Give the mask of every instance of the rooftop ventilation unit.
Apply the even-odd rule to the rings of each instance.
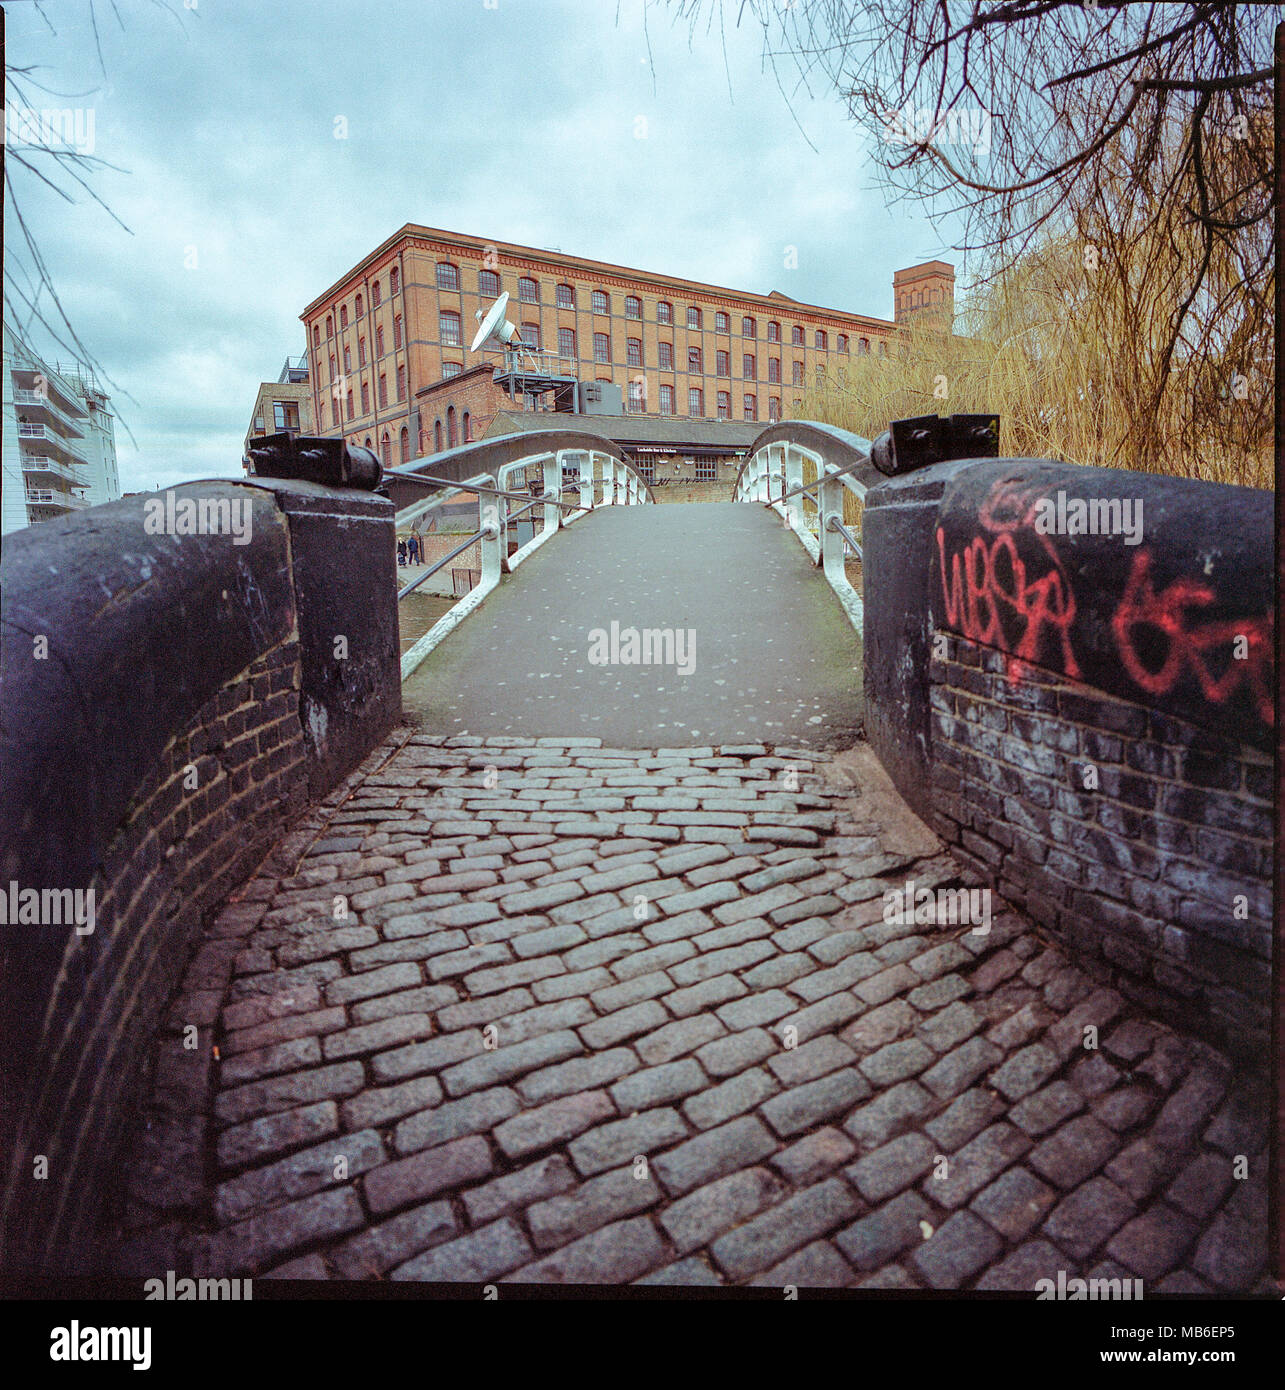
[[[598,382],[581,382],[578,387],[580,399],[580,413],[588,415],[622,415],[622,391],[620,386],[612,383]]]

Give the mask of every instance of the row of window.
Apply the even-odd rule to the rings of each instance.
[[[647,387],[644,380],[629,381],[627,389],[627,408],[630,413],[645,413],[647,409]],[[660,384],[657,409],[662,416],[676,415],[676,391],[672,384]],[[693,417],[705,417],[705,392],[700,388],[689,388],[687,395],[687,414]],[[726,420],[733,419],[733,406],[731,392],[721,390],[716,392],[716,418]],[[743,397],[742,418],[747,421],[757,421],[759,416],[757,395],[747,394]],[[768,404],[768,418],[773,421],[781,419],[781,402],[779,397],[770,397]]]
[[[436,264],[436,284],[440,290],[460,291],[460,268],[450,261]],[[539,304],[541,300],[541,285],[535,278],[523,276],[518,281],[519,303]],[[577,306],[576,287],[567,282],[555,285],[555,307],[574,311]],[[479,275],[479,293],[489,299],[500,294],[500,275],[493,270],[480,270]],[[603,290],[592,290],[590,297],[591,313],[605,315],[611,312],[611,296]],[[641,298],[628,294],[624,299],[625,319],[641,320],[643,315]],[[702,330],[703,312],[699,306],[689,305],[686,311],[686,325],[689,330]],[[674,324],[673,303],[662,300],[657,302],[657,323]],[[714,313],[714,332],[722,334],[731,334],[731,317],[725,310]],[[757,338],[757,321],[754,316],[746,315],[741,318],[741,337]],[[781,342],[781,323],[772,319],[767,324],[767,342]],[[817,328],[814,332],[814,348],[828,351],[828,332]],[[805,329],[796,323],[791,330],[793,346],[805,345]],[[841,353],[849,352],[849,335],[840,333],[836,338],[836,350]],[[858,339],[858,352],[869,352],[869,339]]]
[[[451,311],[442,311],[439,317],[439,337],[444,346],[462,346],[460,316]],[[577,333],[573,328],[558,328],[558,355],[578,361]],[[612,361],[610,334],[595,332],[593,336],[593,361],[609,365]],[[525,321],[521,326],[520,335],[523,343],[534,351],[542,351],[542,336],[540,324]],[[626,364],[631,367],[645,367],[642,339],[630,337],[626,341]],[[731,353],[726,350],[716,350],[714,376],[731,378]],[[699,375],[704,373],[703,349],[691,346],[687,355],[687,373]],[[657,367],[662,370],[674,370],[673,343],[659,342]],[[742,357],[742,379],[757,380],[757,357],[746,352]],[[768,383],[781,383],[781,358],[769,358]],[[804,364],[793,362],[793,385],[804,385]],[[859,339],[862,353],[869,352],[869,339]],[[880,342],[880,354],[884,353],[884,344]]]
[[[462,443],[472,442],[470,412],[464,411],[462,417],[462,437],[458,429],[455,407],[448,407],[445,434],[442,419],[437,419],[434,428],[434,450],[440,453],[444,447],[453,448]],[[410,462],[410,440],[408,427],[403,426],[399,435],[399,463]],[[392,466],[392,443],[389,433],[385,430],[379,445],[379,452],[384,467]],[[419,456],[427,452],[426,446],[427,442],[426,432],[422,427],[419,432]],[[374,449],[373,439],[367,435],[363,446],[368,449]],[[358,443],[355,437],[352,442]]]
[[[701,459],[697,458],[695,462],[695,480],[700,481],[713,481],[717,479],[717,459]],[[634,465],[644,481],[650,485],[655,482],[655,461],[647,458],[641,458],[636,460]]]
[[[436,268],[436,281],[438,289],[456,291],[460,289],[460,268],[452,262],[438,262]],[[540,304],[540,283],[525,275],[518,280],[519,302]],[[493,299],[500,293],[500,275],[493,270],[480,270],[479,293]],[[555,288],[556,308],[574,310],[576,306],[576,286],[561,282]],[[592,313],[605,315],[611,312],[610,294],[601,290],[593,290],[590,297]],[[639,320],[643,318],[641,298],[629,294],[624,300],[625,318]],[[657,301],[657,323],[671,325],[675,322],[672,302]],[[702,330],[703,310],[690,304],[686,311],[686,325],[689,330]],[[730,335],[732,318],[725,310],[714,313],[714,332]],[[757,319],[746,314],[741,319],[741,337],[757,338]],[[459,343],[459,315],[443,310],[442,323],[453,318],[455,338],[448,338],[443,327],[443,342]],[[770,342],[782,342],[780,321],[769,320],[765,339]],[[829,336],[825,329],[815,329],[813,347],[818,350],[829,350]],[[371,284],[371,307],[378,307],[382,301],[382,282],[377,277]],[[795,346],[805,346],[805,329],[796,323],[791,328],[791,343]],[[389,294],[396,295],[400,288],[399,269],[394,265],[389,272]],[[850,351],[849,335],[841,333],[836,336],[835,350],[842,354]],[[363,296],[358,292],[354,302],[355,320],[360,321],[365,311]],[[347,329],[349,322],[348,305],[339,307],[339,329]],[[335,332],[333,315],[326,315],[326,337],[331,339]],[[858,338],[857,353],[869,353],[869,338]],[[320,325],[313,325],[313,347],[320,347]],[[399,345],[401,317],[395,321],[395,334]]]
[[[410,454],[409,431],[407,427],[402,427],[399,437],[399,462],[404,463],[410,461]],[[391,442],[389,434],[386,430],[380,442],[379,450],[382,463],[386,467],[390,467],[392,462],[391,451]],[[374,446],[371,437],[367,436],[364,442],[364,447],[371,450]],[[352,442],[356,444],[358,440],[354,438]]]
[[[443,428],[443,421],[439,417],[435,422],[433,432],[433,444],[434,452],[440,452],[445,448],[454,448],[460,443],[472,442],[471,423],[470,412],[464,411],[462,415],[462,439],[457,433],[456,408],[452,405],[447,407],[445,432]],[[421,426],[420,433],[420,453],[426,452],[426,430]]]
[[[462,417],[462,432],[458,429],[455,407],[449,406],[447,412],[445,433],[442,419],[437,419],[434,428],[434,449],[440,453],[444,447],[454,448],[459,444],[472,442],[472,430],[470,412],[464,411]],[[399,436],[399,462],[404,463],[410,461],[410,439],[408,427],[402,426]],[[385,431],[380,441],[379,451],[384,467],[391,466],[392,442],[389,433]],[[426,432],[422,427],[419,432],[419,452],[422,456],[426,451]],[[363,445],[368,449],[374,449],[372,438],[367,435]],[[355,437],[352,442],[358,443]]]
[[[396,316],[393,325],[393,349],[399,349],[403,346],[402,317]],[[375,355],[377,359],[385,355],[385,336],[383,326],[379,325],[376,329],[375,342]],[[367,364],[366,337],[360,336],[357,341],[357,361],[359,367]],[[342,352],[345,374],[352,371],[351,347],[345,345]],[[332,379],[337,375],[337,357],[332,352],[329,356],[330,375]]]
[[[382,281],[378,277],[371,283],[371,308],[378,307],[382,302]],[[392,266],[389,275],[389,294],[394,297],[400,290],[400,273],[398,267]],[[359,293],[355,296],[354,307],[354,317],[356,321],[361,321],[365,311],[363,295]],[[344,304],[339,307],[339,327],[341,331],[349,326],[348,306]],[[326,335],[328,340],[334,336],[334,317],[328,314],[326,318]],[[313,345],[316,349],[320,344],[320,325],[313,325]]]
[[[647,385],[644,379],[629,381],[627,388],[627,409],[632,413],[645,413],[647,409]],[[663,383],[659,388],[659,414],[673,416],[676,412],[675,386]],[[688,416],[703,417],[705,413],[705,392],[699,388],[689,388],[687,398]],[[733,419],[732,397],[729,391],[720,390],[716,394],[716,418],[727,420]],[[747,394],[743,397],[742,418],[748,422],[759,419],[757,395]],[[341,426],[338,393],[330,398],[330,428],[337,428]],[[348,389],[345,400],[345,419],[350,421],[356,418],[354,390]],[[455,447],[457,440],[454,429],[455,407],[450,405],[447,412],[449,447]],[[773,421],[781,419],[781,402],[779,397],[770,397],[768,405],[768,418]],[[362,383],[360,389],[361,415],[369,412],[369,384]],[[379,384],[379,403],[382,408],[387,406],[386,378],[381,376]],[[464,411],[464,442],[471,442],[469,413]],[[444,364],[449,370],[443,371],[446,379],[459,374],[459,364]],[[436,451],[443,449],[440,419],[437,425]]]
[[[379,408],[388,408],[389,402],[387,374],[381,374],[378,379],[377,398]],[[396,375],[396,400],[400,402],[406,400],[406,371],[404,366],[399,366]],[[364,416],[370,412],[370,383],[363,381],[360,385],[360,414]],[[356,418],[355,395],[353,388],[348,388],[345,393],[346,407],[346,419],[351,420]],[[339,391],[336,387],[331,396],[331,427],[338,425],[338,403]]]

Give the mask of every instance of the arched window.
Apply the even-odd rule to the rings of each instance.
[[[370,437],[366,437],[364,447],[367,449],[372,449],[372,440]]]
[[[319,347],[320,341],[320,327],[317,325],[313,325],[313,344],[314,348]]]
[[[326,334],[327,338],[333,337],[334,333],[333,315],[328,315],[326,319]]]
[[[447,417],[447,448],[455,448],[457,444],[456,414],[455,406],[448,406]]]
[[[390,293],[395,295],[399,292],[400,278],[399,267],[393,266],[390,272]]]
[[[463,442],[466,443],[472,442],[471,437],[471,419],[469,411],[463,412]]]
[[[355,306],[355,313],[357,318],[360,318],[363,314],[363,297],[360,293],[356,295]]]
[[[381,459],[385,468],[391,466],[391,443],[389,435],[386,430],[382,437],[381,444]]]
[[[519,301],[525,303],[539,303],[539,286],[535,279],[528,277],[521,277],[519,281]]]
[[[399,448],[400,453],[399,462],[404,463],[408,462],[409,458],[409,431],[407,427],[403,426],[400,433]]]
[[[443,448],[443,440],[442,421],[439,419],[435,421],[434,432],[434,449],[436,453],[440,453]]]
[[[436,266],[436,284],[438,289],[452,291],[458,291],[460,286],[458,265],[448,262],[438,262]]]

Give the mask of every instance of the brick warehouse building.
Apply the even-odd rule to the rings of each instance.
[[[921,307],[953,313],[954,271],[946,262],[933,261],[895,272],[893,321],[800,303],[778,292],[754,294],[535,248],[407,224],[305,308],[302,316],[309,347],[315,420],[319,429],[377,449],[386,463],[396,463],[481,437],[498,411],[525,408],[522,400],[510,401],[489,375],[500,360],[495,352],[469,354],[478,309],[486,309],[503,290],[511,294],[507,315],[531,348],[561,361],[568,374],[587,382],[612,383],[628,414],[765,422],[778,417],[810,379],[861,352],[883,352],[896,324]]]

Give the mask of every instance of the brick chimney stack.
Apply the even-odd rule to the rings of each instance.
[[[894,297],[894,320],[900,324],[927,312],[945,319],[948,324],[953,324],[954,312],[954,267],[942,261],[934,260],[895,271],[893,279]]]

